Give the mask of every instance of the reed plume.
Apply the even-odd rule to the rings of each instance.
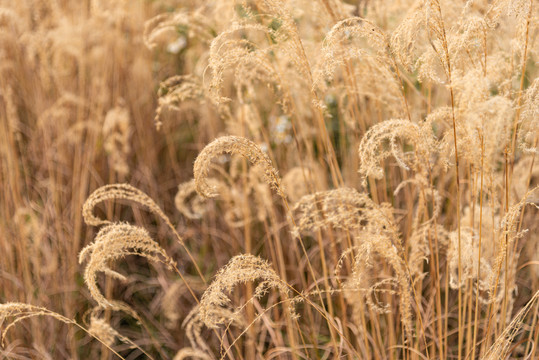
[[[170,269],[175,268],[175,263],[157,243],[151,238],[146,230],[140,227],[127,224],[115,223],[106,226],[99,231],[93,243],[85,247],[79,254],[79,263],[88,261],[84,274],[84,279],[92,296],[97,303],[104,308],[121,309],[114,301],[110,301],[104,297],[97,284],[97,273],[102,272],[109,276],[122,281],[128,280],[125,276],[111,269],[110,265],[111,263],[128,255],[138,255],[146,258],[151,261],[164,264]]]
[[[28,318],[39,316],[47,316],[68,324],[76,324],[76,322],[50,310],[45,308],[24,303],[10,302],[8,303],[0,304],[0,324],[6,324],[2,332],[2,346],[4,346],[5,337],[8,331],[19,322]]]
[[[227,308],[231,301],[227,294],[231,292],[236,285],[253,281],[260,281],[253,293],[253,298],[261,298],[272,288],[279,290],[284,297],[290,292],[288,286],[284,283],[267,262],[253,255],[246,254],[236,256],[229,261],[227,265],[219,270],[214,280],[206,290],[201,299],[199,312],[205,325],[210,328],[215,328],[221,324],[226,323],[230,320],[222,316],[220,309]],[[295,313],[291,307],[292,313]]]
[[[370,128],[363,138],[359,146],[359,154],[361,162],[359,171],[364,179],[364,185],[368,176],[379,179],[383,177],[384,172],[379,163],[392,155],[399,166],[408,171],[411,165],[415,172],[420,172],[425,170],[425,163],[428,166],[431,153],[436,152],[437,148],[437,143],[432,133],[431,127],[429,123],[423,123],[419,125],[407,120],[387,120]],[[409,141],[414,147],[414,153],[404,153],[398,139]]]
[[[209,185],[207,179],[212,159],[218,155],[223,153],[227,153],[235,155],[240,155],[248,159],[251,164],[262,168],[264,178],[268,185],[282,197],[285,197],[281,184],[281,180],[277,171],[273,166],[272,162],[267,154],[257,145],[253,142],[245,138],[236,136],[224,136],[215,140],[204,148],[197,157],[194,164],[194,177],[197,192],[202,196],[207,197],[212,197],[216,196],[215,189]]]

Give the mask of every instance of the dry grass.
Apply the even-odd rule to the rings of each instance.
[[[533,0],[457,1],[244,0],[230,1],[129,0],[39,1],[0,1],[0,305],[1,357],[9,359],[341,359],[539,359],[539,165],[538,155],[539,121],[539,7]]]

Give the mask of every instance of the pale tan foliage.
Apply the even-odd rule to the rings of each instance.
[[[149,235],[147,231],[143,228],[127,224],[116,223],[108,225],[100,230],[93,243],[85,247],[79,254],[79,263],[88,261],[84,274],[84,280],[89,289],[92,296],[97,303],[104,308],[121,309],[115,301],[110,301],[104,297],[97,285],[97,273],[102,272],[109,276],[124,281],[128,279],[125,276],[111,269],[111,263],[128,255],[138,255],[146,258],[151,261],[162,263],[171,269],[175,266],[175,262],[166,253]]]
[[[299,167],[295,167],[289,170],[283,178],[282,183],[283,187],[288,199],[293,202],[296,202],[304,196],[309,194],[309,184],[314,184],[316,179],[316,173],[318,173],[322,170],[319,167],[313,164],[312,166]]]
[[[431,154],[437,150],[437,142],[432,133],[432,129],[429,121],[417,124],[407,120],[388,120],[372,126],[363,138],[359,146],[360,166],[359,172],[364,177],[364,184],[366,184],[366,178],[372,176],[377,179],[381,179],[384,175],[383,169],[379,163],[392,155],[394,157],[398,165],[404,169],[409,170],[411,165],[415,171],[420,173],[428,165]],[[405,141],[414,146],[414,153],[405,153],[402,148],[403,144],[398,143],[398,139]]]
[[[473,102],[471,94],[467,94],[469,103],[463,105],[462,113],[466,116],[466,121],[459,122],[457,125],[457,141],[460,159],[466,160],[476,168],[481,168],[481,156],[484,157],[483,165],[485,173],[490,173],[499,163],[504,161],[504,152],[511,140],[511,128],[514,112],[510,101],[503,97],[499,96],[494,96],[487,99],[476,99]],[[442,140],[441,145],[443,149],[441,152],[446,158],[448,162],[454,155],[454,135],[449,130]],[[480,87],[477,81],[468,78],[466,81],[469,87]],[[481,143],[480,136],[484,137],[483,138],[484,151],[482,156],[481,149]],[[465,105],[470,105],[467,110]]]
[[[131,201],[145,207],[164,221],[176,236],[179,242],[183,245],[183,240],[176,231],[175,227],[157,204],[145,193],[129,184],[109,184],[101,187],[95,190],[86,200],[83,207],[83,217],[87,225],[97,226],[113,223],[109,220],[101,219],[95,216],[93,212],[96,205],[104,201],[108,200],[123,199]]]
[[[91,312],[88,330],[88,334],[99,340],[101,343],[110,348],[115,344],[116,340],[118,340],[125,344],[129,344],[131,348],[137,348],[147,356],[149,357],[149,354],[145,352],[142,348],[125,336],[121,334],[115,329],[111,325],[107,319],[98,316],[99,307],[95,307]],[[128,312],[141,323],[141,320],[136,313],[125,305],[124,306],[119,301],[118,304],[123,310]]]
[[[259,166],[252,167],[245,171],[248,173],[242,173],[244,159],[234,155],[230,160],[229,169],[229,173],[225,173],[225,170],[215,165],[216,172],[218,171],[226,178],[226,184],[214,179],[208,179],[209,184],[216,189],[219,195],[219,205],[224,211],[224,218],[226,222],[230,227],[235,228],[243,227],[255,220],[264,221],[268,215],[268,208],[274,205],[271,190],[264,181],[264,169]],[[206,199],[197,193],[197,196],[201,199]]]
[[[76,324],[74,321],[50,310],[45,308],[28,304],[15,302],[7,302],[9,303],[0,304],[0,324],[6,324],[2,332],[1,342],[3,347],[7,332],[15,325],[19,322],[25,319],[37,316],[48,316],[68,324]]]
[[[37,120],[37,126],[43,134],[51,133],[56,134],[54,142],[50,150],[46,152],[47,156],[53,158],[59,157],[56,153],[61,146],[69,145],[73,146],[83,141],[86,132],[98,133],[102,133],[102,128],[96,121],[80,122],[76,121],[79,111],[86,111],[87,102],[79,96],[69,92],[65,92],[49,107],[40,114]]]
[[[264,174],[264,170],[261,166],[257,166],[248,170],[248,187],[251,197],[254,198],[253,204],[254,208],[251,212],[254,212],[257,220],[262,221],[267,218],[269,208],[273,206],[273,200],[271,190],[264,181],[265,176]],[[286,194],[284,186],[280,185],[280,189],[282,189],[282,194]]]
[[[223,86],[225,73],[226,70],[234,69],[234,78],[236,82],[236,87],[241,91],[241,86],[247,86],[254,81],[260,81],[264,83],[271,83],[279,86],[281,80],[268,55],[271,49],[267,42],[266,38],[274,34],[271,30],[266,27],[259,24],[242,24],[236,23],[229,29],[218,35],[212,42],[210,47],[209,66],[212,71],[212,78],[210,86],[210,94],[212,99],[215,103],[220,104],[229,101],[230,99],[221,95],[221,91]],[[242,34],[251,34],[250,37],[237,38]],[[266,42],[262,48],[260,42]]]
[[[424,25],[425,17],[421,10],[424,1],[416,1],[411,7],[403,20],[392,33],[390,42],[392,51],[394,55],[402,65],[410,71],[413,70],[415,64],[414,47],[418,46],[417,40],[420,35],[421,29]]]
[[[423,270],[424,263],[429,261],[429,256],[431,256],[430,244],[438,242],[438,248],[432,250],[437,251],[439,256],[447,252],[448,246],[450,243],[450,235],[444,227],[440,225],[434,226],[434,223],[427,223],[414,230],[414,231],[410,238],[410,253],[408,257],[408,266],[412,275],[416,278],[421,278],[427,275]]]
[[[255,219],[262,221],[267,217],[267,208],[271,206],[272,202],[272,197],[269,187],[261,180],[264,176],[262,167],[253,167],[249,169],[246,175],[239,172],[241,168],[241,157],[233,157],[230,162],[230,170],[228,175],[223,168],[217,164],[211,166],[225,177],[227,183],[211,178],[207,179],[208,184],[218,192],[219,196],[219,200],[218,204],[224,211],[224,218],[229,226],[236,228],[244,226]],[[201,219],[206,212],[212,208],[207,198],[197,193],[194,179],[187,182],[180,184],[175,199],[176,208],[186,217],[193,220]],[[244,209],[246,205],[249,209]],[[237,186],[241,184],[246,186]],[[256,213],[256,217],[252,215]]]
[[[368,305],[375,311],[381,313],[385,313],[390,311],[389,307],[385,305],[380,305],[378,301],[374,302],[373,299],[380,291],[379,287],[383,285],[397,286],[399,291],[395,291],[390,288],[382,291],[391,294],[398,294],[401,314],[401,320],[404,326],[408,341],[413,338],[412,308],[411,307],[412,303],[411,284],[405,262],[399,254],[399,250],[386,235],[366,231],[359,234],[356,238],[359,245],[350,250],[355,253],[352,274],[343,285],[347,301],[354,307],[354,311],[361,311],[361,307],[357,306],[357,291],[363,291]],[[379,268],[375,264],[375,253],[381,258],[381,260],[388,263],[395,272],[395,276],[369,285],[368,269],[374,269]]]
[[[214,359],[206,353],[196,349],[190,348],[184,348],[180,350],[179,350],[174,357],[173,360],[182,360],[187,358],[196,359],[209,360]]]
[[[484,205],[482,209],[476,205],[474,210],[468,206],[462,211],[462,220],[461,225],[470,229],[473,229],[475,233],[473,236],[479,237],[479,220],[482,212],[481,227],[482,237],[487,240],[487,244],[493,238],[499,235],[500,231],[499,227],[501,219],[498,209]],[[490,249],[484,248],[482,251],[488,250],[488,255],[483,255],[489,257],[493,256],[495,249],[489,246]]]
[[[23,26],[21,20],[18,15],[17,12],[12,9],[4,7],[0,7],[0,25],[4,28],[14,30],[15,32],[19,32],[19,29]]]
[[[186,335],[190,343],[192,349],[204,353],[211,354],[210,348],[207,344],[206,340],[201,333],[204,327],[204,323],[201,317],[200,306],[196,305],[188,314],[183,321],[182,326],[185,330]],[[223,318],[225,319],[229,319],[232,323],[234,318],[231,313],[224,315]],[[215,309],[215,311],[219,311],[219,309]]]
[[[131,129],[129,111],[123,106],[119,105],[108,111],[105,117],[102,130],[104,139],[104,148],[108,155],[109,165],[121,176],[126,176],[129,172],[129,166],[127,162],[127,158],[130,152],[130,135]]]
[[[366,230],[373,233],[380,231],[387,234],[398,243],[398,231],[392,220],[391,208],[386,205],[378,206],[371,200],[367,194],[361,193],[354,189],[345,187],[341,188],[319,192],[302,197],[294,206],[293,211],[299,213],[296,223],[298,226],[292,229],[294,236],[299,236],[300,232],[307,231],[315,231],[327,227],[332,227],[347,230]]]
[[[58,270],[58,259],[54,254],[53,246],[46,238],[45,227],[34,210],[28,207],[22,207],[17,210],[13,217],[13,221],[18,227],[21,237],[26,239],[27,252],[32,260],[33,272],[34,276],[47,276]]]
[[[525,235],[527,230],[519,231],[519,221],[522,208],[528,204],[539,208],[537,199],[532,199],[532,195],[536,194],[537,190],[539,190],[539,185],[528,191],[519,202],[509,207],[499,226],[498,242],[501,244],[493,261],[493,269],[496,269],[490,275],[489,280],[490,290],[490,299],[494,299],[498,296],[497,292],[503,287],[498,284],[499,279],[505,279],[506,276],[510,281],[510,287],[509,291],[513,291],[516,287],[515,281],[516,263],[518,256],[512,256],[511,252],[514,242]],[[506,274],[503,264],[506,260],[506,256],[512,259],[511,267],[508,269],[510,273]],[[496,291],[496,286],[499,289]]]
[[[451,84],[456,74],[458,76],[480,68],[485,76],[487,71],[487,33],[489,25],[489,20],[481,14],[487,10],[476,12],[470,10],[471,2],[467,2],[465,6],[460,8],[457,3],[434,0],[425,1],[423,12],[425,19],[424,23],[429,47],[425,46],[422,54],[416,62],[420,81],[433,81],[440,84]]]
[[[387,35],[370,20],[359,17],[353,17],[339,21],[327,34],[322,47],[322,55],[314,71],[315,75],[313,89],[319,89],[326,92],[328,83],[344,84],[347,94],[365,95],[372,99],[378,99],[387,105],[388,109],[398,103],[398,99],[402,100],[400,80],[396,72],[395,64]],[[405,104],[402,102],[402,108],[397,107],[393,112],[396,116],[400,110],[405,111]],[[360,82],[355,82],[347,79],[351,76],[365,80]],[[343,69],[343,74],[336,78],[337,69]]]
[[[449,49],[451,58],[453,62],[452,66],[459,69],[460,72],[469,72],[473,73],[473,69],[479,69],[479,63],[482,71],[486,72],[486,67],[484,55],[487,50],[487,35],[488,25],[484,17],[477,15],[464,15],[459,28],[456,33],[449,38]]]
[[[373,22],[363,18],[358,17],[354,17],[342,20],[333,26],[333,28],[328,32],[324,41],[328,49],[325,50],[332,52],[328,48],[335,47],[341,41],[348,38],[357,37],[366,39],[373,48],[382,55],[384,55],[388,49],[389,45],[387,37],[380,28],[373,23]]]
[[[449,61],[449,53],[446,30],[440,0],[427,0],[425,3],[424,9],[426,20],[426,29],[432,49],[440,62],[442,66],[444,74],[449,78],[450,69],[451,65]],[[435,75],[430,77],[433,80],[438,80],[437,76]],[[428,54],[433,54],[429,52]]]
[[[196,190],[195,180],[193,179],[179,185],[177,193],[174,200],[175,202],[176,209],[186,217],[194,220],[201,219],[208,209],[208,206],[206,198],[198,194]],[[208,183],[214,188],[219,190],[220,193],[225,190],[223,184],[214,179],[207,179]]]
[[[539,293],[523,308],[523,298],[537,290],[537,210],[523,207],[527,202],[537,206],[538,170],[538,7],[534,0],[390,0],[386,1],[310,0],[158,0],[142,2],[96,0],[84,1],[4,1],[0,10],[0,182],[3,192],[0,215],[2,296],[62,309],[64,314],[76,314],[88,305],[71,297],[78,276],[76,257],[87,231],[77,213],[89,189],[104,181],[123,181],[127,175],[153,193],[167,191],[184,170],[193,149],[222,133],[240,136],[220,138],[203,150],[195,163],[195,179],[179,185],[175,205],[187,220],[179,223],[197,242],[198,254],[180,275],[183,283],[160,272],[152,281],[127,284],[129,295],[141,285],[153,292],[137,292],[148,304],[139,313],[155,319],[148,338],[136,340],[163,356],[181,348],[174,359],[269,358],[490,359],[537,356],[537,318],[520,313],[507,328],[515,305],[530,313]],[[184,245],[174,226],[156,202],[131,185],[116,184],[97,189],[83,206],[84,220],[90,225],[104,225],[95,242],[83,250],[98,303],[139,316],[120,302],[106,299],[98,287],[99,271],[124,280],[113,262],[131,253],[171,266],[175,265],[145,230],[103,218],[100,201],[132,200],[163,220]],[[53,330],[34,319],[1,354],[16,358],[51,358],[80,353],[81,340]],[[203,292],[203,276],[196,263],[203,262],[206,271],[243,248],[271,259],[276,269],[252,255],[240,256],[220,271],[199,308],[197,295]],[[102,319],[93,312],[88,331],[108,346],[124,339],[110,326],[119,322],[108,313]],[[0,310],[2,320],[53,314],[44,308],[12,303]],[[156,140],[146,129],[154,109],[157,128],[173,109],[177,117]],[[277,306],[305,300],[312,296],[300,319],[293,311],[277,314]],[[274,201],[270,187],[293,202],[293,209]],[[158,76],[170,77],[159,86],[156,110],[152,95]],[[276,301],[278,295],[260,296],[271,287],[278,288],[282,302]],[[240,283],[250,282],[246,296],[233,289]],[[288,170],[282,183],[272,163]],[[134,335],[133,324],[122,322],[122,330]],[[516,334],[520,327],[531,331],[528,339]],[[149,300],[155,290],[164,289],[164,296]],[[161,205],[171,208],[172,197],[164,197]],[[116,207],[107,207],[107,213],[117,218]],[[221,196],[215,202],[204,198],[216,193]],[[189,275],[195,266],[202,280]],[[299,295],[288,299],[293,284]],[[218,172],[219,180],[208,178],[209,172]],[[176,325],[183,318],[184,335]],[[151,51],[138,51],[144,43]],[[363,194],[355,190],[363,181]]]
[[[263,144],[265,142],[261,133],[264,130],[263,117],[259,109],[257,109],[252,101],[248,101],[244,104],[239,104],[235,111],[229,108],[229,103],[220,107],[225,121],[227,134],[246,136],[249,134],[253,141],[259,144]],[[245,94],[250,94],[254,89],[245,90]],[[247,126],[248,132],[246,133],[246,128]]]
[[[189,349],[193,350],[199,353],[204,353],[213,358],[212,353],[207,343],[207,340],[202,333],[205,322],[199,305],[196,305],[185,318],[182,324],[191,346]],[[220,320],[222,324],[244,327],[245,323],[240,313],[224,308],[216,307],[212,309],[212,315]]]
[[[155,122],[157,130],[159,130],[162,124],[161,119],[163,110],[166,109],[179,110],[182,103],[190,99],[195,100],[200,104],[205,104],[205,93],[199,79],[192,75],[177,75],[169,78],[160,84],[157,94],[158,96],[158,106],[155,113]]]
[[[115,343],[116,338],[120,336],[119,334],[105,319],[96,317],[97,316],[91,316],[90,321],[90,326],[88,329],[89,334],[93,336],[102,340],[105,345],[111,346]]]
[[[264,172],[263,176],[268,185],[282,197],[286,197],[281,186],[281,180],[268,155],[255,143],[245,138],[236,136],[224,136],[215,140],[209,144],[200,152],[195,161],[194,168],[194,177],[197,191],[201,196],[208,197],[212,197],[216,196],[215,191],[208,183],[207,179],[212,159],[218,155],[225,153],[240,155],[248,159],[251,164],[262,168]]]
[[[528,229],[526,241],[524,245],[523,254],[525,259],[529,259],[530,262],[528,270],[531,277],[536,279],[539,278],[539,224],[537,221],[537,216],[538,210],[530,211],[527,209],[524,215],[523,220],[523,227]]]
[[[520,147],[526,152],[538,154],[539,150],[538,140],[539,136],[539,79],[537,77],[525,92],[523,96],[523,101],[520,119],[521,125],[519,128]]]
[[[490,92],[491,90],[490,79],[484,75],[483,70],[476,67],[467,71],[462,74],[458,73],[453,75],[453,84],[455,92],[455,103],[458,104],[458,115],[464,117],[467,121],[463,122],[460,126],[469,126],[469,128],[477,127],[480,120],[484,121],[486,109],[483,104],[488,101],[492,101],[492,105],[496,105],[496,103],[507,99],[499,96],[491,96]],[[483,105],[480,109],[476,108],[477,105]],[[479,118],[477,116],[483,116],[483,119]],[[468,125],[468,119],[471,121]]]
[[[187,32],[186,36],[190,38],[195,38],[209,43],[213,37],[212,32],[212,28],[209,22],[201,12],[187,13],[184,9],[173,13],[161,14],[145,22],[143,38],[144,43],[148,49],[153,50],[162,44],[167,43],[178,38],[178,28],[187,27]],[[184,41],[188,40],[183,38]]]
[[[385,65],[386,58],[389,45],[386,35],[373,23],[366,19],[358,17],[353,17],[341,21],[334,25],[330,31],[326,34],[322,51],[321,67],[319,76],[315,82],[315,86],[323,86],[324,80],[332,81],[333,73],[337,67],[345,65],[345,61],[353,59],[358,59],[362,61],[366,58],[376,56],[377,66]],[[374,54],[370,54],[367,50],[348,46],[343,46],[355,38],[365,39],[369,45],[374,48]],[[375,69],[376,65],[371,68]]]
[[[539,183],[539,161],[537,161],[537,155],[533,152],[526,152],[515,165],[513,171],[513,180],[511,184],[511,197],[515,199],[522,199],[528,191],[530,185],[532,186]],[[526,228],[525,224],[523,228]]]
[[[524,307],[517,313],[509,325],[508,324],[502,333],[494,343],[481,358],[481,360],[485,360],[506,359],[509,352],[512,342],[523,325],[524,320],[525,318],[533,307],[539,297],[539,291],[537,291]]]
[[[293,84],[293,79],[308,84],[312,83],[311,71],[293,14],[298,10],[289,1],[273,0],[266,0],[257,2],[243,1],[237,5],[236,10],[241,13],[233,22],[212,41],[209,51],[209,67],[211,71],[211,81],[209,88],[212,100],[220,105],[232,99],[222,95],[224,82],[230,74],[240,104],[248,103],[260,93],[260,88],[255,84],[261,84],[270,91],[280,95],[279,104],[285,113],[288,113],[289,97],[288,91]]]
[[[373,312],[380,314],[387,314],[392,312],[389,304],[383,304],[379,299],[379,295],[384,293],[388,295],[394,295],[398,294],[398,291],[393,289],[398,287],[398,282],[396,278],[388,278],[377,282],[369,287],[365,292],[365,297],[366,303]],[[348,301],[352,300],[350,295],[348,293]],[[383,287],[387,285],[387,288]]]
[[[291,130],[292,126],[290,119],[287,115],[282,115],[278,117],[270,117],[270,135],[273,141],[277,145],[286,145],[292,142]]]
[[[494,272],[492,261],[493,257],[493,250],[488,241],[482,241],[481,256],[480,262],[481,266],[479,270],[480,278],[477,278],[479,261],[478,233],[470,228],[462,227],[461,230],[460,248],[461,254],[462,272],[460,276],[460,284],[458,273],[458,237],[456,232],[450,233],[450,239],[448,255],[450,280],[449,281],[450,286],[454,289],[465,286],[467,281],[470,279],[477,283],[474,287],[475,292],[478,288],[480,293],[476,294],[481,302],[486,303],[490,301],[487,292],[490,288],[489,280]],[[500,296],[497,296],[496,301],[501,300]]]
[[[269,15],[268,19],[278,19],[278,26],[272,26],[272,23],[268,24],[277,47],[282,51],[283,56],[283,60],[293,68],[292,73],[299,73],[299,78],[305,77],[310,85],[312,82],[312,76],[309,61],[306,57],[304,43],[300,35],[295,17],[298,11],[293,2],[281,0],[265,0],[256,4],[256,8],[263,11]],[[336,5],[341,6],[340,0]]]
[[[414,185],[419,189],[417,205],[414,213],[413,228],[415,230],[420,228],[424,225],[432,222],[440,215],[442,206],[442,197],[438,190],[433,189],[428,183],[427,179],[424,174],[418,173],[411,179],[402,181],[396,188],[392,194],[397,195],[408,185]]]
[[[226,266],[220,269],[215,278],[203,295],[200,302],[200,312],[201,318],[206,326],[210,328],[216,328],[221,324],[226,324],[231,320],[223,316],[222,309],[226,308],[230,305],[231,301],[227,294],[231,292],[236,285],[254,281],[261,281],[256,287],[253,294],[253,298],[261,298],[272,288],[279,290],[282,296],[286,296],[289,292],[289,288],[280,278],[270,266],[270,264],[258,257],[248,254],[243,255],[238,255],[231,259]],[[288,309],[293,313],[293,309]]]
[[[385,104],[388,111],[390,111],[391,116],[398,116],[407,110],[403,106],[399,106],[399,100],[401,97],[401,90],[400,85],[396,76],[391,70],[391,65],[381,66],[377,57],[368,54],[365,50],[361,49],[354,51],[351,48],[347,53],[341,55],[341,62],[326,60],[321,60],[322,65],[329,69],[317,74],[315,86],[323,91],[328,92],[326,84],[333,85],[333,90],[339,93],[343,92],[342,96],[351,95],[360,96],[364,96],[370,99],[377,100]],[[345,63],[350,63],[352,59],[356,60],[353,67],[351,77],[366,79],[365,82],[351,84],[341,85],[349,75],[343,70],[341,75],[336,69],[346,69]],[[328,107],[320,101],[317,105],[323,109]],[[353,121],[349,121],[346,123],[353,123]],[[330,65],[335,67],[329,68]]]
[[[174,328],[182,316],[182,312],[179,306],[181,297],[186,294],[188,294],[188,289],[185,281],[176,281],[165,290],[161,304],[162,311],[167,321],[165,325],[169,328]],[[201,293],[205,290],[206,286],[199,278],[192,277],[187,280],[190,288],[197,293]]]
[[[164,219],[168,217],[164,214],[160,209],[156,203],[147,195],[138,189],[128,184],[112,184],[103,186],[95,190],[87,199],[84,204],[83,211],[83,217],[87,225],[96,226],[110,224],[113,222],[104,219],[100,219],[93,214],[93,211],[96,205],[104,201],[109,200],[122,199],[129,200],[146,207],[152,212]]]
[[[300,211],[297,228],[292,230],[296,237],[303,231],[315,231],[328,227],[332,227],[347,230],[354,230],[358,232],[354,239],[361,244],[354,249],[355,255],[352,274],[343,287],[348,290],[347,299],[354,305],[354,291],[364,288],[364,266],[372,267],[372,254],[376,253],[393,268],[396,278],[395,282],[399,288],[400,305],[402,313],[402,320],[408,336],[412,335],[411,291],[409,278],[405,263],[400,254],[402,250],[399,236],[389,205],[376,205],[366,194],[362,194],[351,188],[340,188],[304,196],[296,205],[294,209]],[[382,283],[376,283],[367,291],[366,296],[372,299],[372,295]],[[377,306],[369,299],[369,304],[376,310],[387,310],[386,308]]]

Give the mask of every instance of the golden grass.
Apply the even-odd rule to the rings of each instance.
[[[532,0],[459,1],[441,0],[357,1],[329,0],[153,1],[49,0],[32,2],[0,1],[0,291],[1,357],[12,359],[375,359],[539,359],[539,167],[537,157],[539,132],[539,6]]]

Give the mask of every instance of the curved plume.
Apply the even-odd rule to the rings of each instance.
[[[226,153],[240,155],[248,159],[252,165],[260,166],[264,171],[264,178],[268,185],[278,193],[281,197],[286,198],[281,186],[281,180],[268,155],[255,143],[245,138],[236,136],[224,136],[215,140],[204,148],[200,153],[197,158],[194,165],[194,174],[196,189],[199,194],[205,197],[212,197],[216,196],[215,191],[208,183],[207,177],[209,172],[212,159],[219,154]]]

